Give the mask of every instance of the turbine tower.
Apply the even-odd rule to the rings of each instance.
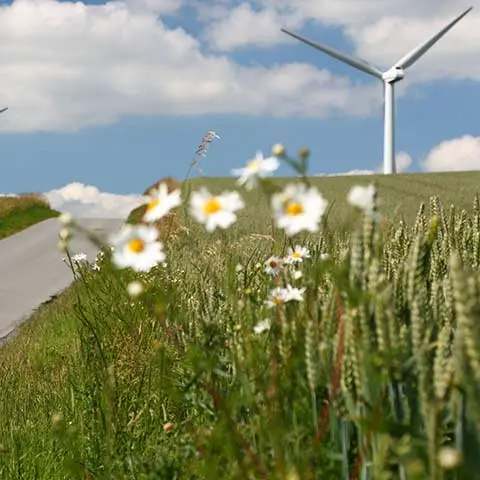
[[[384,83],[384,155],[383,159],[384,169],[384,174],[396,174],[395,153],[394,108],[395,103],[394,94],[394,84],[404,78],[405,71],[419,59],[442,37],[456,24],[473,9],[473,5],[465,11],[428,40],[424,43],[416,47],[395,63],[391,68],[384,72],[376,67],[361,59],[339,51],[329,46],[313,41],[282,28],[281,31],[327,54],[332,57],[379,79]]]

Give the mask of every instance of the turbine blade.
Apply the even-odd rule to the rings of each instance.
[[[304,43],[305,43],[323,52],[332,57],[360,70],[377,78],[382,78],[382,72],[377,68],[371,65],[366,61],[338,51],[329,46],[312,41],[304,37],[300,36],[282,28],[281,31]]]
[[[6,111],[7,109],[8,111],[8,107],[4,107],[4,108],[0,110],[0,114]]]
[[[456,24],[472,10],[473,6],[465,11],[446,26],[439,32],[433,36],[426,42],[416,47],[408,53],[395,64],[395,66],[400,68],[405,69],[412,65],[421,57],[439,40]]]

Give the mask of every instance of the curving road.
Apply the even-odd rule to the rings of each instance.
[[[26,319],[43,303],[49,300],[70,285],[73,279],[72,273],[68,266],[61,260],[65,255],[57,250],[57,246],[59,239],[58,234],[61,227],[59,220],[54,218],[39,223],[12,236],[0,241],[0,345],[12,333],[17,325]],[[113,233],[124,223],[122,219],[96,219],[77,219],[78,223],[104,238]],[[87,254],[89,260],[93,260],[97,252],[97,248],[77,233],[72,239],[70,249],[72,254],[83,252]]]

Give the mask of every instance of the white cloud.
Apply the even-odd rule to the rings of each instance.
[[[0,132],[67,131],[115,122],[123,116],[228,114],[323,117],[341,112],[351,115],[376,114],[381,104],[381,87],[378,81],[358,86],[351,82],[348,75],[340,77],[307,64],[297,63],[274,65],[270,67],[240,65],[226,55],[220,53],[244,46],[266,46],[294,41],[278,29],[283,26],[299,31],[305,22],[310,21],[341,28],[353,43],[356,52],[370,61],[386,66],[457,14],[458,7],[450,0],[405,0],[401,2],[390,0],[282,0],[207,0],[193,3],[189,0],[123,0],[97,5],[49,0],[16,0],[11,4],[0,5],[0,76],[2,83],[0,106],[9,106],[9,111],[0,116]],[[399,86],[400,96],[411,82],[443,77],[480,79],[480,31],[477,27],[479,13],[473,12],[447,35],[421,62]],[[168,28],[162,21],[162,15],[177,14],[182,4],[196,5],[205,27],[200,40],[181,28]],[[209,41],[216,53],[206,53],[201,39]]]
[[[423,160],[419,162],[423,170],[427,172],[459,171],[480,170],[480,137],[476,137],[469,135],[444,141],[433,147]],[[406,152],[401,151],[396,154],[397,173],[405,173],[413,163],[411,156]],[[322,176],[357,175],[380,174],[383,170],[383,166],[379,165],[375,170],[353,170],[341,173],[327,174],[318,174]]]
[[[218,11],[214,18],[214,22],[205,30],[205,39],[218,51],[229,51],[240,47],[255,46],[265,47],[288,41],[288,37],[280,31],[280,26],[293,29],[301,26],[305,19],[299,12],[292,11],[289,16],[275,9],[269,9],[255,10],[250,3],[242,3],[235,8],[225,10],[224,17]]]
[[[349,34],[355,42],[357,53],[372,62],[384,67],[388,67],[405,55],[410,50],[426,40],[441,29],[462,12],[457,3],[457,8],[450,8],[437,14],[436,9],[422,16],[409,18],[400,14],[393,16],[386,16],[371,24],[349,30]],[[409,81],[424,82],[443,78],[480,80],[480,67],[474,59],[480,54],[480,31],[477,24],[480,19],[479,12],[472,11],[456,25],[406,73]]]
[[[158,15],[165,14],[171,14],[177,12],[180,8],[184,2],[184,0],[126,0],[126,2],[131,9],[132,10],[152,12]]]
[[[376,109],[381,102],[380,85],[354,86],[347,77],[338,77],[307,64],[293,63],[265,68],[261,66],[242,66],[226,56],[203,53],[201,42],[181,28],[169,29],[161,20],[161,13],[175,12],[181,0],[137,0],[115,1],[100,5],[44,0],[15,0],[12,4],[0,6],[0,76],[2,83],[0,106],[9,106],[9,110],[0,117],[0,132],[73,131],[84,127],[113,123],[123,116],[140,115],[192,115],[228,113],[249,115],[298,116],[320,117],[342,111],[355,115],[363,115]]]
[[[301,27],[309,20],[323,25],[340,28],[353,45],[356,54],[386,70],[417,44],[422,43],[461,13],[464,7],[450,0],[405,0],[401,2],[391,0],[255,0],[262,7],[254,9],[247,6],[253,2],[245,2],[240,5],[228,0],[217,0],[217,8],[208,7],[206,2],[199,8],[203,11],[212,10],[216,13],[202,16],[208,21],[205,30],[215,48],[222,40],[225,50],[253,44],[258,35],[257,46],[269,46],[275,43],[296,42],[278,30],[283,26],[301,33]],[[478,26],[480,12],[473,10],[428,52],[409,73],[407,80],[425,81],[441,78],[466,78],[480,80],[480,65],[476,60],[480,54],[480,30]],[[322,42],[321,35],[312,37]]]
[[[52,208],[61,212],[68,212],[79,218],[126,218],[133,209],[145,203],[145,200],[143,196],[133,194],[129,195],[123,195],[110,193],[100,192],[98,188],[80,183],[75,182],[67,185],[62,188],[53,190],[44,194],[48,200]]]
[[[440,143],[430,150],[426,157],[421,163],[424,170],[432,172],[437,171],[457,171],[480,170],[480,137],[476,137],[469,135],[465,135],[461,137],[444,141]]]
[[[368,175],[372,175],[378,173],[378,172],[366,169],[365,170],[359,169],[356,169],[345,172],[335,173],[326,174],[322,173],[313,175],[316,176],[322,177],[324,176],[328,177],[343,176],[347,176]]]
[[[412,159],[410,155],[406,152],[403,152],[403,151],[396,154],[396,162],[397,172],[400,173],[407,171],[409,167],[410,167],[412,163]]]

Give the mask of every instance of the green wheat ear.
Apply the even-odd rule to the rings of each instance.
[[[350,252],[349,278],[351,286],[356,286],[360,284],[363,272],[363,245],[362,238],[358,232],[354,232],[352,235]]]
[[[454,369],[454,365],[452,353],[453,339],[453,333],[451,325],[447,324],[442,327],[438,336],[433,367],[433,380],[435,396],[439,400],[444,400],[451,382]]]
[[[473,223],[474,231],[476,232],[480,231],[480,198],[478,192],[475,195],[473,205]]]
[[[476,380],[480,381],[480,326],[478,322],[480,311],[480,307],[478,299],[479,290],[478,286],[478,282],[475,277],[469,275],[462,270],[460,255],[455,251],[451,257],[450,262],[455,310],[457,323],[458,335],[462,340],[469,363]]]

